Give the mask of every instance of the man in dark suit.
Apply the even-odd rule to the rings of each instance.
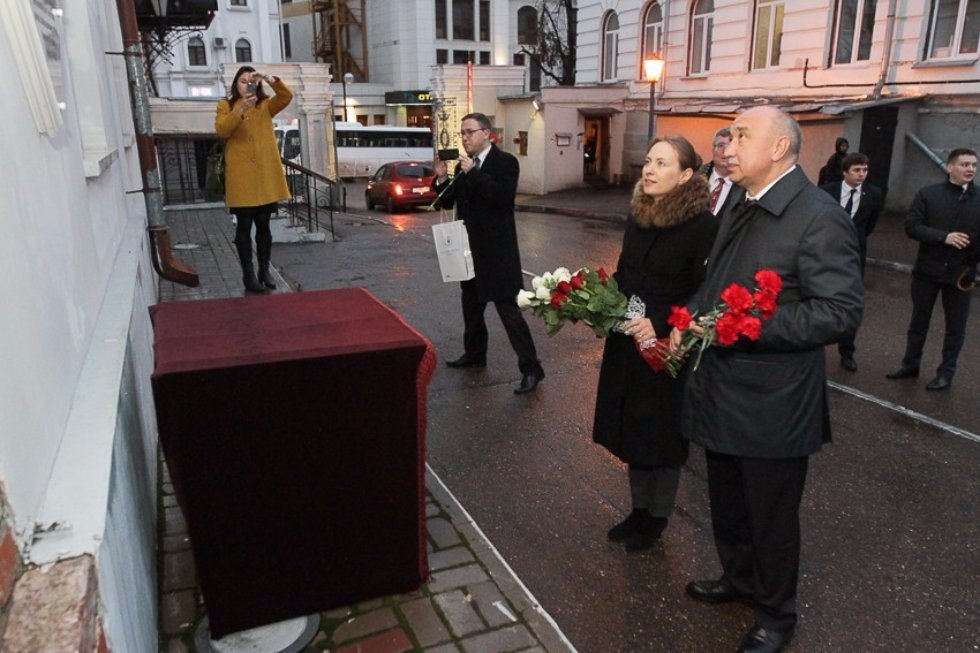
[[[712,140],[712,156],[711,161],[704,165],[701,171],[708,180],[711,204],[710,209],[714,215],[721,216],[728,205],[733,184],[729,176],[729,171],[724,153],[731,140],[730,127],[724,127],[716,131]]]
[[[462,117],[460,134],[465,151],[460,157],[452,181],[448,179],[446,162],[436,159],[434,166],[437,178],[435,189],[441,193],[440,206],[447,208],[456,206],[459,218],[465,222],[475,270],[474,279],[461,282],[464,329],[464,353],[458,359],[447,361],[449,368],[485,367],[489,333],[484,318],[487,303],[493,302],[517,356],[522,378],[516,394],[531,393],[545,376],[530,331],[516,302],[517,293],[524,288],[514,213],[514,204],[519,175],[519,164],[515,157],[497,148],[490,140],[492,126],[488,117],[481,113],[472,113]]]
[[[776,107],[757,107],[740,114],[731,127],[733,139],[726,152],[736,190],[708,260],[707,277],[689,307],[703,312],[719,305],[722,291],[732,283],[755,288],[754,274],[761,268],[780,274],[783,284],[776,312],[762,324],[759,340],[726,346],[714,344],[705,351],[699,368],[689,374],[684,399],[682,429],[690,440],[705,447],[713,533],[723,572],[720,579],[690,581],[686,592],[695,599],[709,603],[740,602],[753,606],[756,622],[743,639],[738,652],[780,652],[790,640],[797,620],[797,587],[800,547],[799,510],[810,456],[831,438],[823,346],[857,330],[864,304],[857,239],[852,223],[838,203],[812,184],[796,164],[803,139],[797,122]],[[671,346],[680,349],[681,333],[671,332]]]
[[[942,359],[934,379],[925,386],[927,390],[938,391],[950,388],[959,354],[963,346],[977,264],[980,259],[980,196],[973,181],[976,175],[978,158],[975,151],[963,147],[950,152],[946,166],[948,177],[947,181],[920,189],[915,197],[905,221],[906,235],[920,242],[918,255],[912,273],[911,292],[913,308],[907,335],[907,344],[901,367],[886,376],[891,379],[917,378],[931,317],[937,296],[941,295],[946,327],[942,350]]]
[[[846,155],[841,162],[843,181],[822,185],[821,189],[837,200],[849,215],[857,232],[861,261],[862,277],[864,273],[867,253],[867,239],[874,229],[883,206],[882,191],[876,187],[866,182],[869,169],[869,158],[861,153],[851,153]],[[857,371],[857,364],[854,358],[855,348],[854,337],[847,337],[838,343],[841,367],[849,371]]]

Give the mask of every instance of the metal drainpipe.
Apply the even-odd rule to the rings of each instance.
[[[143,190],[147,212],[152,261],[157,274],[168,281],[191,287],[199,286],[199,276],[193,268],[176,259],[172,254],[169,231],[163,212],[161,187],[151,123],[148,96],[143,69],[143,53],[133,0],[116,0],[124,44],[124,49],[136,134],[136,138],[143,184]]]
[[[896,19],[897,0],[889,0],[884,44],[884,48],[879,79],[873,91],[873,98],[876,100],[880,99],[883,88],[886,84],[891,62],[891,55]]]

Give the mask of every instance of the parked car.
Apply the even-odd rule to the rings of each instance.
[[[394,161],[381,166],[369,180],[365,192],[365,204],[368,210],[372,210],[376,205],[383,205],[390,214],[412,206],[430,205],[438,196],[434,188],[435,175],[432,163],[423,161]]]

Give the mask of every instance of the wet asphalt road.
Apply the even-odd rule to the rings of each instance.
[[[549,339],[538,319],[528,316],[548,376],[532,397],[516,397],[511,391],[519,380],[516,359],[491,308],[487,313],[492,343],[485,371],[437,370],[429,390],[428,460],[579,651],[733,651],[753,617],[744,606],[709,607],[685,598],[684,586],[689,579],[716,577],[720,572],[712,544],[702,452],[695,447],[683,476],[677,510],[660,544],[644,554],[630,554],[605,540],[605,531],[630,510],[623,464],[592,443],[590,433],[601,345],[586,329],[571,326]],[[835,350],[827,350],[831,380],[843,388],[830,391],[835,442],[812,458],[803,509],[803,551],[800,587],[801,622],[789,651],[980,651],[980,522],[977,518],[980,442],[941,428],[943,423],[971,434],[980,434],[979,387],[975,371],[980,365],[980,303],[974,302],[958,376],[948,393],[927,393],[922,389],[939,357],[941,317],[936,314],[920,380],[895,382],[883,379],[900,359],[909,312],[907,274],[868,268],[866,317],[857,341],[858,373],[840,370]],[[399,312],[434,344],[442,362],[463,352],[458,285],[441,283],[429,229],[439,214],[419,212],[394,215],[366,213],[337,217],[338,243],[275,246],[273,261],[303,290],[363,285]],[[620,225],[559,216],[521,213],[519,224],[524,269],[538,273],[561,265],[614,267],[623,231]],[[897,407],[925,415],[941,426],[914,419]],[[354,190],[349,201],[353,208],[363,201]]]

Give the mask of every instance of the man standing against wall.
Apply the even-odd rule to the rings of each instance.
[[[797,588],[800,548],[799,514],[809,457],[830,439],[824,346],[858,329],[864,300],[857,239],[849,219],[838,203],[810,183],[797,164],[803,137],[797,122],[775,107],[757,107],[740,114],[731,127],[733,140],[725,152],[733,181],[738,184],[708,260],[707,275],[690,308],[705,311],[719,304],[722,291],[732,283],[755,287],[754,275],[760,268],[777,272],[784,282],[775,314],[763,323],[758,341],[711,347],[705,351],[699,368],[688,375],[682,428],[690,440],[705,447],[713,533],[723,572],[719,580],[695,580],[686,585],[689,596],[707,603],[741,602],[754,607],[755,621],[737,651],[776,653],[788,645],[797,621]],[[682,335],[675,329],[671,334],[672,347],[679,348]]]
[[[446,362],[450,368],[485,367],[488,347],[488,332],[484,316],[487,303],[493,302],[517,357],[522,379],[515,394],[531,393],[545,376],[528,326],[516,302],[517,293],[524,288],[514,213],[514,204],[519,175],[519,165],[515,157],[499,149],[489,140],[492,126],[488,117],[480,112],[463,116],[460,134],[465,151],[460,157],[453,180],[448,179],[446,162],[436,159],[434,167],[437,178],[435,189],[441,193],[440,206],[451,209],[455,203],[459,218],[465,222],[475,270],[474,279],[461,282],[464,329],[464,353],[459,358]]]
[[[883,206],[883,196],[881,190],[866,182],[869,170],[869,158],[861,153],[849,153],[841,162],[843,181],[824,185],[820,188],[837,200],[849,215],[857,232],[861,261],[861,269],[863,278],[867,254],[867,239],[874,229]],[[852,372],[858,369],[854,356],[855,350],[854,336],[842,339],[838,344],[841,365],[844,369]]]
[[[730,173],[725,155],[725,151],[731,141],[731,132],[729,127],[723,127],[716,132],[712,140],[712,159],[702,168],[702,172],[708,179],[712,213],[717,216],[722,215],[725,208],[732,189],[732,180],[728,177]]]
[[[963,346],[977,264],[980,259],[980,197],[973,182],[977,168],[977,153],[971,149],[960,148],[950,152],[946,166],[948,177],[947,181],[920,189],[916,195],[905,221],[906,234],[920,243],[911,281],[912,316],[907,333],[907,345],[900,369],[886,375],[890,379],[914,378],[918,376],[924,346],[936,298],[941,295],[946,327],[942,351],[942,359],[934,379],[925,386],[927,390],[937,391],[949,389],[956,369],[957,358]]]

